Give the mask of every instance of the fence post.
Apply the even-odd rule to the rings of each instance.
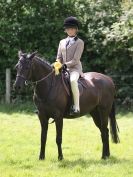
[[[6,103],[9,104],[10,104],[11,88],[11,71],[8,67],[6,70]]]

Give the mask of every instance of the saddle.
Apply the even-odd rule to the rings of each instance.
[[[63,70],[61,74],[62,80],[63,85],[68,95],[71,96],[72,92],[71,91],[70,78],[70,74],[68,70]],[[88,86],[88,84],[84,77],[82,77],[80,76],[78,80],[78,85],[80,96],[83,94],[83,89],[86,89]]]

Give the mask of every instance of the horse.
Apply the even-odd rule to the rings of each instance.
[[[18,90],[22,90],[25,84],[25,81],[31,81],[32,84],[34,84],[34,92],[33,99],[36,106],[38,110],[38,116],[40,121],[41,129],[41,143],[39,159],[41,160],[45,159],[45,150],[49,120],[51,117],[54,120],[56,128],[56,142],[58,150],[58,160],[63,160],[62,145],[62,138],[63,122],[63,118],[67,118],[69,119],[74,117],[69,116],[69,112],[72,102],[72,95],[69,95],[65,88],[63,83],[62,74],[56,75],[52,65],[48,61],[44,60],[37,56],[35,52],[28,54],[19,51],[18,57],[19,57],[18,63],[16,64],[16,68],[17,72],[16,79],[14,84],[14,88],[18,91]],[[79,90],[83,92],[80,96],[80,117],[85,115],[90,114],[95,124],[99,129],[101,134],[102,144],[102,159],[106,159],[110,157],[109,139],[109,135],[108,122],[110,122],[110,131],[112,139],[114,143],[119,143],[119,139],[118,132],[119,131],[115,115],[115,106],[114,102],[115,98],[115,85],[110,77],[100,73],[94,72],[88,72],[84,74],[84,79],[88,85],[84,88],[80,83]]]

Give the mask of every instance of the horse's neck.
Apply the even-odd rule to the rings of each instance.
[[[48,96],[51,85],[51,78],[53,77],[47,77],[52,71],[52,69],[50,65],[44,62],[43,64],[43,62],[36,59],[35,58],[32,64],[32,71],[31,78],[33,82],[37,82],[39,83],[35,86],[34,91],[35,95],[37,95],[37,97],[41,100],[47,100],[47,96]]]
[[[32,81],[37,81],[45,77],[50,73],[52,69],[47,63],[42,63],[44,62],[39,61],[39,59],[34,58],[33,61],[34,59],[32,66],[32,76],[31,77]]]

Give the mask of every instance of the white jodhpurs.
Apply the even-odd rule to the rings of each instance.
[[[73,97],[74,103],[74,108],[77,112],[77,110],[80,111],[79,100],[79,93],[78,82],[79,76],[80,76],[78,72],[74,71],[70,73],[70,80]]]

